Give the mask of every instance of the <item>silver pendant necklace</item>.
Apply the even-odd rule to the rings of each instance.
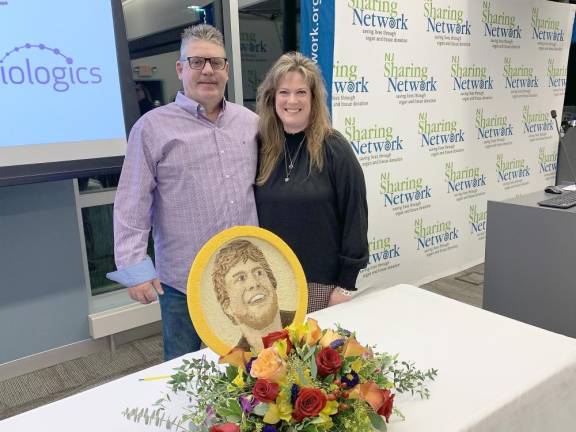
[[[291,173],[294,167],[306,136],[305,135],[300,142],[296,151],[293,158],[287,148],[286,142],[286,138],[284,138],[284,142],[283,147],[284,153],[285,171],[286,175],[284,179],[285,183],[289,182]]]

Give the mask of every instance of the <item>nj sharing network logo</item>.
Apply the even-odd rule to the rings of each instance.
[[[57,92],[66,92],[74,86],[81,86],[96,85],[102,83],[101,67],[78,65],[73,58],[58,48],[54,48],[42,43],[26,43],[21,46],[17,46],[4,53],[0,50],[0,86],[29,86],[48,87]]]

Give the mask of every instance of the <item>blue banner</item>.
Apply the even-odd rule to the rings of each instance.
[[[320,68],[326,84],[328,108],[332,111],[332,80],[334,49],[335,15],[335,7],[334,0],[305,0],[301,2],[301,52],[312,59]]]

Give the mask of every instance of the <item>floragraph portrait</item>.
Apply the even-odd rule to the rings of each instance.
[[[307,299],[306,281],[300,264],[291,250],[280,238],[266,230],[254,227],[235,227],[217,234],[201,249],[191,268],[188,283],[188,306],[193,323],[204,343],[213,350],[222,355],[237,347],[258,352],[262,349],[262,337],[274,331],[278,331],[295,321],[302,322],[306,313]]]

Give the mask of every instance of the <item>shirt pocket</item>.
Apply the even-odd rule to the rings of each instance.
[[[180,160],[172,159],[170,162],[159,165],[158,170],[158,182],[161,194],[168,200],[194,202],[201,202],[212,193],[217,186],[217,180],[214,173],[221,171],[218,167],[219,163],[217,155],[211,154],[199,154],[195,160],[188,159]]]
[[[254,137],[243,137],[234,148],[232,156],[232,164],[233,168],[232,170],[243,184],[248,184],[252,185],[255,183],[257,167],[257,145]]]

